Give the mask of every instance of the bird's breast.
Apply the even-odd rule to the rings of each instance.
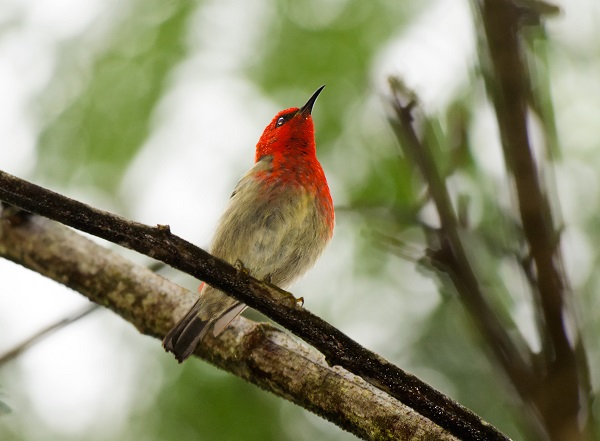
[[[314,187],[302,185],[301,175],[291,176],[284,180],[268,179],[269,172],[263,169],[260,173],[246,175],[238,185],[229,205],[220,222],[211,250],[215,255],[233,263],[239,259],[255,277],[262,278],[269,277],[273,283],[284,286],[288,284],[311,267],[325,247],[331,235],[331,226],[328,217],[328,210]]]

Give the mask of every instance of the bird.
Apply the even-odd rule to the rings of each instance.
[[[301,108],[292,107],[278,112],[264,130],[256,145],[254,166],[240,179],[218,224],[208,252],[234,265],[240,265],[253,277],[285,288],[312,267],[332,238],[335,221],[334,206],[324,171],[317,158],[312,110],[317,98],[325,86],[317,89]],[[243,303],[204,283],[199,287],[200,297],[190,309],[164,337],[163,346],[167,352],[171,352],[180,363],[187,359],[211,328],[214,336],[218,337],[247,306]]]

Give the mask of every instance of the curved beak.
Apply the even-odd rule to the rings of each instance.
[[[306,115],[310,115],[315,102],[320,93],[326,85],[323,85],[316,90],[309,99],[306,104],[299,109],[297,113],[300,114]]]

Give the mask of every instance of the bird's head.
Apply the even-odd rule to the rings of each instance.
[[[299,108],[291,108],[280,111],[266,127],[257,144],[256,149],[256,156],[255,160],[258,161],[266,155],[278,154],[289,155],[315,155],[314,125],[311,114],[313,106],[319,94],[325,86],[323,85],[317,89],[309,99],[305,105]]]

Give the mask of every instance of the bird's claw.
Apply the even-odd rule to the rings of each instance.
[[[159,232],[165,235],[170,235],[171,233],[170,226],[165,224],[157,224],[157,226],[156,227]]]
[[[279,290],[280,295],[276,300],[280,303],[292,308],[303,307],[304,303],[303,297],[295,298],[292,294],[288,292],[283,290]]]
[[[248,275],[249,273],[248,269],[246,268],[241,260],[237,259],[233,265],[237,272],[238,277],[239,276],[243,274],[244,275]]]
[[[297,299],[290,293],[280,288],[276,285],[272,283],[272,274],[267,274],[262,280],[263,284],[270,290],[272,300],[290,307],[296,307],[300,300],[303,305],[303,298]]]

